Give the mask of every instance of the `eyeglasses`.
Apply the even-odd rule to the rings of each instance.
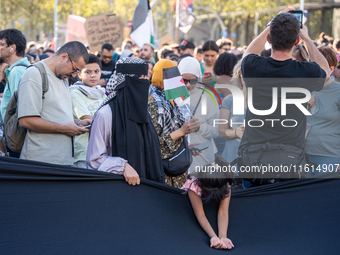
[[[82,72],[74,66],[73,62],[70,57],[69,55],[69,59],[71,63],[73,70],[72,74],[73,73],[74,73],[78,74]]]
[[[188,82],[192,85],[194,85],[198,83],[198,79],[184,79],[183,77],[184,84],[187,84]]]

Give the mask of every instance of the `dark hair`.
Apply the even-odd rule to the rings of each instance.
[[[241,60],[243,56],[243,53],[238,53],[240,54],[235,55],[237,59],[237,60]]]
[[[7,46],[15,44],[16,46],[16,55],[20,57],[24,57],[25,55],[26,43],[26,39],[25,37],[20,30],[14,29],[7,29],[0,31],[0,39],[5,39]]]
[[[103,51],[105,49],[109,51],[114,50],[113,46],[111,45],[113,44],[106,43],[102,45],[102,47],[101,51]]]
[[[194,53],[195,54],[203,54],[203,52],[202,47],[196,47]]]
[[[260,54],[260,56],[265,57],[270,57],[271,55],[271,49],[263,49]]]
[[[89,54],[88,62],[87,64],[97,63],[99,66],[101,70],[102,68],[102,64],[99,58],[93,54]]]
[[[178,55],[177,55],[173,53],[169,55],[171,61],[175,61],[178,62],[179,60],[179,59]]]
[[[3,65],[1,64],[5,63],[4,59],[2,58],[0,58],[0,65]]]
[[[213,69],[215,74],[219,76],[222,75],[227,75],[232,76],[234,67],[238,61],[237,57],[233,54],[229,53],[224,53],[220,55],[216,61]]]
[[[55,52],[55,51],[51,49],[47,49],[43,51],[43,55],[45,53],[51,52],[50,53],[54,54]]]
[[[27,53],[27,55],[29,55],[35,60],[37,57],[38,56],[32,53]]]
[[[39,58],[41,60],[49,58],[50,57],[46,54],[44,53],[40,55]]]
[[[72,60],[77,62],[80,59],[78,58],[83,58],[86,65],[88,62],[88,55],[89,55],[85,46],[80,42],[76,41],[72,41],[65,44],[61,47],[59,49],[56,53],[57,57],[58,56],[64,53],[67,53]]]
[[[205,166],[205,167],[207,171],[202,171],[193,173],[188,177],[193,176],[197,177],[196,183],[201,189],[201,198],[204,203],[215,202],[219,202],[230,195],[231,186],[234,178],[233,171],[222,171],[226,168],[231,169],[230,165],[221,155],[216,155],[216,164],[220,166],[222,170],[220,171],[214,171],[214,172],[207,170],[208,167],[215,167],[210,165]]]
[[[292,14],[288,13],[281,13],[274,17],[270,25],[270,31],[269,36],[270,40],[273,50],[286,51],[290,51],[294,45],[299,35],[300,29],[300,23],[296,16]]]
[[[152,64],[153,68],[154,66],[154,65],[151,61],[147,60],[145,60],[143,61],[147,64]]]
[[[175,53],[171,50],[165,49],[164,49],[161,54],[162,59],[164,59],[171,54]]]
[[[207,51],[212,50],[218,53],[219,53],[219,48],[216,43],[216,42],[212,40],[209,40],[205,42],[202,48],[203,53],[204,52]]]

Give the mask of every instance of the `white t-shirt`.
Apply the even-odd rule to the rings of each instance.
[[[42,60],[47,73],[49,88],[45,94],[45,98],[42,100],[42,81],[40,73],[38,69],[34,67],[29,68],[22,76],[19,85],[18,118],[33,116],[38,116],[49,121],[61,124],[65,124],[74,121],[72,111],[72,104],[69,92],[67,79],[62,80],[56,77],[55,73],[50,70]],[[72,153],[73,143],[73,138],[64,134],[56,133],[42,133],[28,130],[22,150],[20,158],[57,164],[68,165],[73,165],[73,157]]]

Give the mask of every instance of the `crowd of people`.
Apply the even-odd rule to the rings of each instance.
[[[231,249],[234,245],[227,237],[230,191],[234,190],[283,181],[293,177],[280,176],[276,178],[254,177],[242,178],[239,171],[233,172],[198,173],[193,170],[198,166],[230,166],[231,162],[236,162],[237,167],[262,164],[286,164],[287,159],[293,165],[314,163],[313,167],[331,166],[339,167],[340,161],[340,39],[334,40],[333,44],[323,35],[317,43],[311,39],[305,26],[301,28],[298,19],[287,9],[276,16],[269,25],[248,47],[236,48],[230,39],[209,40],[197,47],[189,40],[155,49],[154,45],[145,43],[140,50],[131,39],[124,40],[121,47],[116,49],[110,43],[103,44],[101,52],[91,52],[90,48],[77,41],[68,42],[55,51],[32,42],[27,44],[24,34],[16,29],[0,30],[0,78],[3,90],[1,96],[1,155],[24,159],[102,171],[122,175],[130,185],[138,185],[143,178],[186,190],[198,221],[210,238],[211,246],[218,249]],[[27,130],[21,151],[11,149],[6,139],[6,118],[10,117],[11,110],[6,107],[15,95],[17,90],[17,121],[20,126]],[[274,100],[273,87],[280,89],[301,87],[313,95],[308,102],[286,104],[286,114],[281,114],[283,91],[278,97],[277,108],[265,115],[255,114],[253,110],[264,111],[272,108]],[[177,67],[190,96],[186,98],[166,99],[164,84],[164,69]],[[221,205],[218,214],[218,235],[214,232],[205,216],[202,202],[216,201]],[[229,84],[242,90],[244,113],[239,115],[234,112],[236,98],[229,89],[216,85]],[[190,166],[175,174],[165,169],[163,163],[181,159]],[[274,121],[284,123],[285,119],[294,120],[297,124],[289,127],[283,125],[274,125]],[[302,95],[294,91],[287,97],[291,100],[302,100]],[[183,150],[190,150],[189,162],[184,156]],[[309,171],[307,175],[312,176],[326,171]],[[259,126],[249,124],[255,119],[263,124]],[[307,107],[311,115],[304,114],[301,107]],[[271,49],[264,49],[267,41],[271,44]],[[224,120],[223,124],[215,125],[216,120]],[[43,72],[36,64],[41,62]]]

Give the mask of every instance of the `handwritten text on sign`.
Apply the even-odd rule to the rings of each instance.
[[[93,52],[101,50],[101,46],[105,43],[109,43],[113,45],[113,47],[117,47],[121,46],[123,39],[123,26],[119,19],[117,18],[115,14],[110,14],[106,15],[103,15],[91,17],[86,19],[85,25],[85,29],[87,34],[87,38],[89,43],[90,49]]]

